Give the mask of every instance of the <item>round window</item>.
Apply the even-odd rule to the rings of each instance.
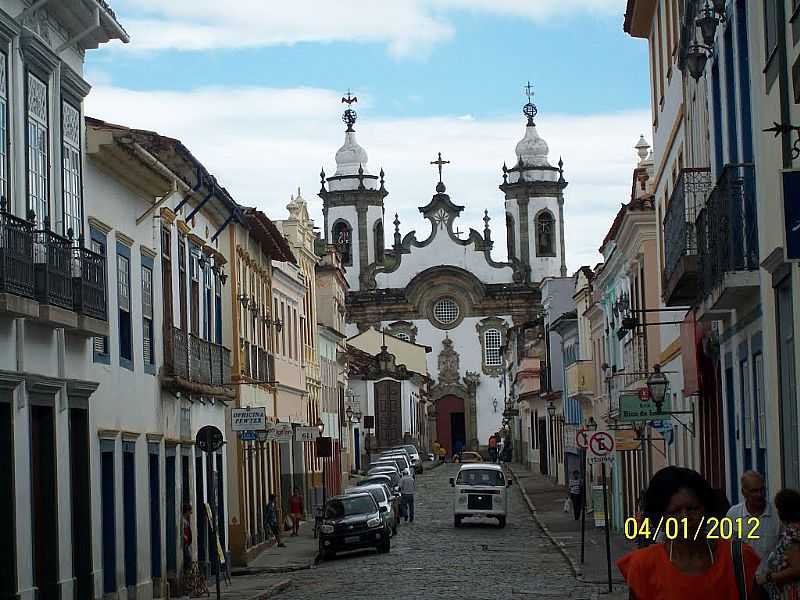
[[[458,304],[452,298],[443,298],[436,302],[433,310],[435,319],[443,325],[450,325],[458,319],[460,312]]]

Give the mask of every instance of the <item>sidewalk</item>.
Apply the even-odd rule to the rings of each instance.
[[[508,466],[533,512],[533,516],[548,538],[561,550],[579,581],[606,586],[608,581],[604,529],[595,527],[593,515],[587,512],[585,534],[585,563],[580,563],[581,545],[580,521],[575,521],[571,511],[567,513],[563,512],[564,501],[568,496],[566,488],[553,482],[541,474],[530,471],[520,464],[515,463]],[[627,541],[623,536],[611,531],[611,551],[613,595],[604,595],[604,598],[627,598],[627,589],[615,563],[617,559],[636,548],[635,543]]]

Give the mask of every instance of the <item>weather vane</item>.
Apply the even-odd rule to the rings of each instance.
[[[536,106],[532,101],[534,93],[532,84],[528,81],[526,86],[523,89],[528,101],[523,108],[523,114],[527,117],[529,126],[534,124],[534,119],[538,113],[538,110]]]
[[[349,106],[344,112],[342,119],[347,126],[346,132],[353,132],[353,126],[357,119],[357,112],[352,108],[352,104],[358,102],[357,97],[352,95],[350,89],[348,88],[346,97],[342,97],[341,102],[345,103]]]
[[[450,164],[450,160],[443,160],[441,152],[438,152],[438,160],[429,162],[430,164],[438,166],[439,178],[439,183],[443,183],[442,180],[442,167],[446,164]]]

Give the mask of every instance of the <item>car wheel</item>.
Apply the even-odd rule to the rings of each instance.
[[[458,516],[454,516],[454,525],[457,529],[458,528],[461,526],[462,521],[462,517]]]
[[[320,542],[319,549],[319,557],[321,561],[329,560],[333,558],[335,554],[334,552],[327,549],[323,547]]]
[[[384,553],[388,553],[390,550],[390,541],[388,535],[384,542],[376,547],[377,552],[382,554]]]
[[[506,516],[500,516],[499,518],[498,516],[499,526],[501,528],[505,528],[506,524]]]

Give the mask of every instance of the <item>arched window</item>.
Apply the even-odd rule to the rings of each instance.
[[[341,255],[342,261],[345,265],[352,265],[352,228],[345,220],[339,220],[334,223],[332,230],[332,241]]]
[[[374,236],[374,250],[375,262],[382,263],[384,258],[384,238],[383,225],[381,220],[377,220],[373,228]]]
[[[484,361],[486,366],[500,366],[502,363],[500,351],[502,338],[501,333],[498,329],[491,328],[493,329],[487,329],[484,333]]]
[[[515,256],[516,243],[515,238],[515,224],[514,219],[512,215],[507,213],[506,216],[507,240],[507,251],[509,260]]]
[[[537,215],[535,224],[536,228],[536,242],[537,256],[555,256],[555,220],[552,214],[548,210],[543,210]]]

